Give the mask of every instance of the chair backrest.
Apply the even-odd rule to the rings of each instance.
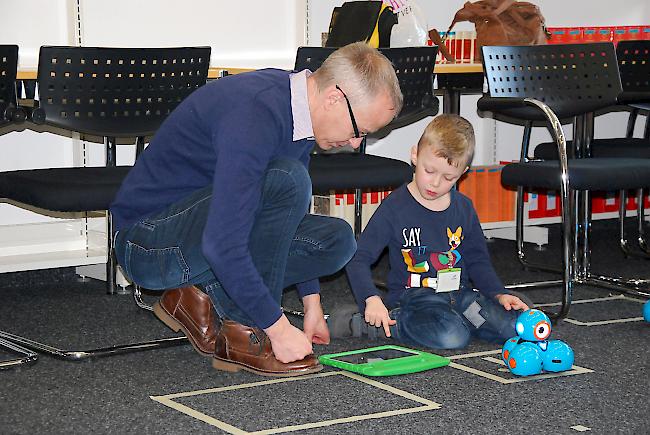
[[[434,67],[438,46],[431,47],[382,48],[378,50],[391,61],[394,67],[404,99],[403,107],[397,118],[392,124],[398,122],[402,123],[406,120],[411,121],[429,115],[435,115],[438,110],[438,101],[433,94]],[[326,47],[298,47],[294,69],[298,71],[306,68],[315,71],[336,48]]]
[[[620,41],[617,46],[616,51],[619,69],[623,90],[627,92],[643,91],[644,92],[650,91],[650,40],[637,40],[635,41]]]
[[[18,45],[0,45],[0,125],[11,121],[11,116],[9,116],[8,110],[16,107],[17,100],[15,87],[17,70],[18,54]]]
[[[488,84],[490,97],[501,97],[534,98],[547,104],[560,119],[585,114],[617,104],[617,98],[622,90],[613,43],[589,43],[587,44],[566,44],[531,46],[486,46],[482,48],[483,65]],[[501,113],[518,118],[540,120],[545,119],[540,111],[530,107],[505,110]]]
[[[44,123],[77,132],[107,137],[132,137],[152,135],[162,122],[183,99],[196,89],[206,83],[211,47],[155,48],[108,48],[44,46],[40,48],[38,72],[39,108],[33,112],[32,118],[35,123]]]

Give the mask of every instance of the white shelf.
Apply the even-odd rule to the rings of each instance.
[[[72,250],[53,252],[48,252],[9,256],[4,256],[0,257],[0,273],[31,270],[47,269],[51,268],[87,265],[101,263],[106,263],[107,259],[105,250],[90,250],[82,249],[80,250]]]

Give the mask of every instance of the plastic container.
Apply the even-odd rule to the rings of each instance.
[[[390,48],[403,47],[428,46],[428,26],[424,15],[415,0],[402,0],[393,4],[393,10],[397,15],[398,23],[392,27],[390,42]]]

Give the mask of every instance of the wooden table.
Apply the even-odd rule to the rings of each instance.
[[[463,73],[482,73],[482,65],[478,63],[466,64],[436,64],[434,71],[438,74]],[[242,68],[220,67],[210,67],[208,71],[208,78],[220,78],[222,71],[228,71],[229,74],[236,74],[255,70],[252,68]],[[17,74],[17,80],[37,80],[37,69],[33,68],[27,68],[25,69],[20,69]]]
[[[483,72],[481,63],[466,63],[456,64],[444,63],[435,65],[434,72],[438,75],[439,89],[443,99],[443,113],[454,113],[458,114],[460,111],[460,98],[462,93],[466,93],[468,88],[465,84],[468,80],[463,79],[471,79],[474,85],[471,89],[472,93],[481,90],[476,88],[476,82],[481,80],[481,77],[476,77],[479,73],[482,77]],[[225,70],[229,74],[237,74],[255,70],[251,68],[210,67],[208,71],[208,79],[216,79],[222,76]],[[37,69],[20,69],[17,73],[17,80],[21,80],[32,81],[37,79]],[[450,80],[448,75],[453,75],[453,80]],[[442,80],[440,76],[448,76]]]

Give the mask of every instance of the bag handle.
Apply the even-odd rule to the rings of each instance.
[[[442,43],[446,40],[449,34],[457,22],[467,20],[467,16],[481,17],[485,19],[495,18],[516,3],[517,0],[486,0],[474,3],[467,1],[461,9],[457,11],[452,22],[442,38]]]

